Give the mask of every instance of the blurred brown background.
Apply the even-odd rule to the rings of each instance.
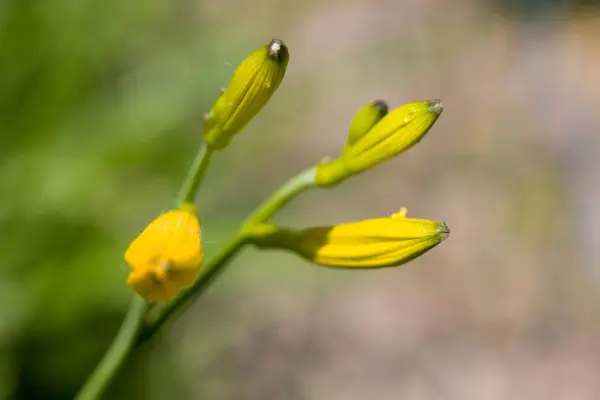
[[[0,399],[70,399],[112,340],[130,297],[122,254],[128,243],[148,221],[170,205],[200,142],[201,117],[244,56],[277,36],[289,46],[291,57],[285,80],[271,102],[226,151],[216,156],[198,201],[208,257],[265,196],[298,171],[340,151],[353,115],[367,101],[383,97],[393,108],[405,102],[440,97],[446,111],[425,139],[411,151],[334,189],[314,191],[302,196],[276,218],[279,223],[300,227],[386,216],[406,205],[410,216],[447,221],[451,237],[431,252],[401,268],[364,272],[329,270],[310,265],[289,254],[244,249],[213,289],[127,364],[106,399],[445,399],[600,399],[600,246],[600,184],[600,8],[597,1],[343,0],[294,2],[270,0],[243,2],[192,0],[135,2],[80,0],[5,0],[0,2],[0,367]]]

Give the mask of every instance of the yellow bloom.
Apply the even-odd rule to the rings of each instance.
[[[321,163],[317,168],[316,181],[317,185],[324,187],[333,186],[352,175],[360,173],[377,165],[407,150],[420,141],[435,122],[443,110],[442,102],[437,100],[408,103],[388,113],[365,134],[361,136],[353,143],[349,142],[341,157],[335,160]]]
[[[211,148],[218,149],[225,147],[234,135],[255,117],[276,91],[283,79],[289,59],[288,49],[281,40],[274,39],[268,44],[255,51],[240,64],[228,86],[216,101],[209,113],[205,118],[205,125],[204,129],[206,142]]]
[[[146,228],[131,244],[125,254],[125,259],[131,270],[127,282],[131,288],[148,302],[167,301],[173,298],[183,289],[192,285],[197,278],[204,255],[202,247],[200,226],[194,205],[184,204],[180,208],[166,212],[150,223]]]
[[[264,248],[280,248],[292,251],[316,264],[330,267],[351,268],[381,268],[401,265],[421,255],[445,240],[450,233],[446,223],[420,219],[406,218],[406,208],[388,218],[380,218],[325,227],[321,227],[298,230],[285,229],[268,224],[257,225],[250,233],[250,240],[258,246]]]

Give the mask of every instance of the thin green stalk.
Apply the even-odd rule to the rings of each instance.
[[[287,182],[274,193],[250,215],[242,225],[240,229],[229,241],[222,251],[212,260],[204,266],[199,277],[194,285],[177,298],[159,313],[157,317],[148,322],[140,338],[140,343],[149,338],[163,325],[180,310],[203,293],[218,276],[231,259],[246,242],[248,229],[255,224],[266,221],[298,194],[303,191],[314,186],[316,169],[312,168],[302,172]]]
[[[116,337],[102,359],[79,392],[76,396],[74,400],[95,400],[102,394],[112,379],[116,372],[123,363],[133,347],[140,330],[143,314],[146,308],[146,304],[143,299],[135,295],[130,304],[128,311]]]
[[[315,186],[316,167],[312,167],[299,173],[299,174],[289,180],[261,204],[244,222],[243,227],[247,227],[257,223],[261,223],[266,221],[293,199],[296,195],[305,190]]]
[[[225,265],[235,256],[244,243],[243,236],[235,235],[219,254],[208,263],[204,265],[200,276],[193,287],[184,292],[164,309],[151,321],[147,322],[147,326],[142,329],[135,345],[138,346],[153,336],[169,319],[182,310],[185,306],[189,306],[193,300],[197,298],[217,277],[223,270]]]
[[[96,400],[100,397],[121,366],[140,336],[143,319],[146,309],[146,303],[136,295],[130,305],[126,316],[113,342],[96,368],[77,395],[75,400]],[[178,205],[184,202],[193,202],[195,195],[210,161],[212,150],[202,143],[195,158],[177,199]]]
[[[126,317],[115,339],[102,360],[76,397],[76,400],[95,400],[99,398],[133,348],[150,338],[171,318],[186,305],[202,294],[219,275],[228,263],[246,242],[246,233],[253,224],[264,222],[301,192],[314,186],[316,169],[312,168],[301,173],[290,180],[279,189],[251,214],[241,226],[240,230],[232,237],[220,253],[204,267],[199,278],[193,286],[178,297],[164,309],[152,320],[143,322],[146,314],[146,303],[140,298],[136,296],[132,302]],[[181,191],[179,198],[181,202],[193,201],[195,194],[210,160],[211,151],[203,145],[200,149]]]
[[[196,192],[201,183],[211,159],[213,152],[214,151],[203,142],[198,151],[184,183],[177,198],[178,205],[185,202],[190,203],[194,202]]]

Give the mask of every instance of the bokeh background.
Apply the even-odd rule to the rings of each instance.
[[[448,241],[402,268],[362,272],[330,270],[313,266],[287,253],[245,249],[216,284],[154,342],[132,357],[106,395],[107,399],[346,399],[600,399],[600,138],[600,9],[597,1],[523,0],[382,0],[274,1],[148,0],[144,2],[113,0],[2,0],[0,8],[0,399],[70,399],[104,352],[118,328],[130,297],[122,255],[130,240],[154,217],[169,207],[201,140],[201,118],[244,56],[275,37],[285,40],[292,55],[286,78],[269,105],[226,150],[215,157],[198,200],[208,258],[264,196],[300,170],[340,151],[353,115],[365,102],[382,97],[391,105],[437,97],[444,100],[445,112],[425,139],[408,153],[333,189],[308,192],[275,218],[281,224],[300,227],[386,216],[406,205],[410,216],[447,221],[452,231]]]

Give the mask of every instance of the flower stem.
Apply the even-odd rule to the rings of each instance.
[[[247,233],[254,224],[264,222],[301,192],[314,186],[316,169],[312,168],[302,172],[282,186],[251,214],[241,226],[237,233],[233,236],[219,254],[204,266],[198,279],[193,286],[178,297],[152,319],[144,319],[149,315],[145,302],[136,295],[132,301],[124,321],[116,337],[101,361],[78,394],[75,400],[97,400],[114,377],[126,358],[133,349],[152,337],[163,325],[185,306],[202,294],[219,275],[223,272],[224,268],[246,242]],[[178,198],[180,204],[184,202],[193,202],[195,195],[209,162],[212,151],[202,144]]]
[[[233,235],[221,252],[217,256],[204,266],[195,284],[172,302],[153,319],[148,321],[139,338],[138,344],[152,337],[157,330],[186,305],[202,294],[218,276],[231,259],[246,242],[247,234],[251,227],[268,219],[295,197],[299,193],[315,186],[315,168],[311,168],[302,172],[283,185],[252,213],[241,226],[237,233]]]
[[[93,400],[99,398],[110,382],[119,368],[123,363],[131,350],[140,330],[143,314],[146,308],[146,304],[143,299],[135,295],[131,302],[124,320],[117,335],[101,361],[87,380],[76,396],[74,400]]]
[[[246,220],[242,226],[242,230],[255,224],[265,222],[294,198],[298,194],[303,191],[315,186],[316,167],[312,167],[299,173],[299,174],[289,180],[261,204]]]
[[[139,339],[144,315],[147,309],[145,301],[136,295],[131,302],[125,318],[114,340],[97,367],[76,396],[76,400],[94,400],[100,397],[127,357]],[[193,203],[195,195],[210,161],[212,150],[202,143],[185,180],[177,199],[177,206],[186,202]]]
[[[196,282],[191,288],[184,292],[165,308],[154,318],[146,323],[139,335],[135,344],[136,347],[152,337],[168,320],[199,296],[217,277],[223,270],[225,265],[233,258],[244,243],[244,238],[239,235],[235,235],[216,257],[213,258],[207,265],[203,266],[200,276]]]
[[[194,201],[197,190],[201,183],[210,162],[213,150],[210,148],[203,141],[198,151],[184,183],[177,198],[178,204],[185,203],[193,203]]]

